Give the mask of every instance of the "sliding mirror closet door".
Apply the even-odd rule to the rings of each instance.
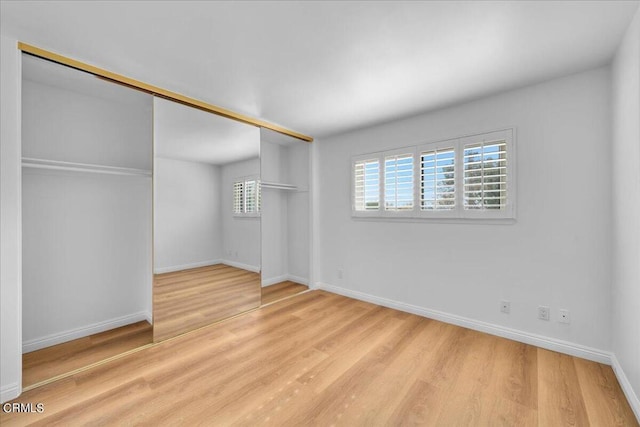
[[[151,319],[152,263],[152,96],[117,85],[83,72],[27,55],[23,55],[22,118],[22,219],[23,383],[26,387],[152,342]]]
[[[154,289],[153,296],[154,318],[154,341],[160,341],[257,307],[261,303],[260,274],[260,147],[260,137],[258,128],[164,99],[154,98]]]
[[[263,235],[262,244],[262,303],[264,304],[308,290],[310,271],[310,198],[309,194],[310,168],[310,144],[266,129],[261,129],[262,212]]]

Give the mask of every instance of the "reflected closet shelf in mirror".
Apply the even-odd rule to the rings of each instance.
[[[149,170],[110,166],[94,164],[81,163],[62,161],[22,157],[22,167],[32,168],[58,170],[93,173],[134,176],[142,176],[151,177],[153,173]]]
[[[271,189],[289,191],[304,192],[308,191],[306,189],[298,188],[297,186],[290,184],[274,182],[261,181],[261,187],[264,189]]]

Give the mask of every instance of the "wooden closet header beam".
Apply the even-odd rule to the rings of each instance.
[[[268,129],[307,142],[312,142],[313,138],[309,136],[284,128],[259,119],[254,118],[192,98],[167,90],[133,79],[51,52],[22,42],[18,42],[18,48],[23,52],[83,71],[93,74],[99,77],[141,90],[158,96],[184,104],[218,115],[251,125]]]

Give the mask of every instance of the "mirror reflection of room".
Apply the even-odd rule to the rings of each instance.
[[[151,307],[152,263],[152,97],[148,94],[106,81],[80,71],[28,55],[23,55],[22,112],[22,287],[23,387],[32,386],[152,342]]]
[[[260,216],[260,137],[258,128],[156,97],[154,101],[154,142],[155,146],[154,175],[154,341],[160,341],[260,306],[261,233]]]

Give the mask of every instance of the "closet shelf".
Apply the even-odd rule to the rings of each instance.
[[[79,163],[62,161],[22,157],[22,167],[57,170],[62,170],[80,172],[95,173],[119,175],[136,176],[151,176],[152,172],[149,170],[140,169],[109,166],[94,164]]]
[[[294,185],[283,183],[272,182],[262,181],[261,183],[261,187],[264,188],[277,189],[281,190],[296,191],[299,189]]]

